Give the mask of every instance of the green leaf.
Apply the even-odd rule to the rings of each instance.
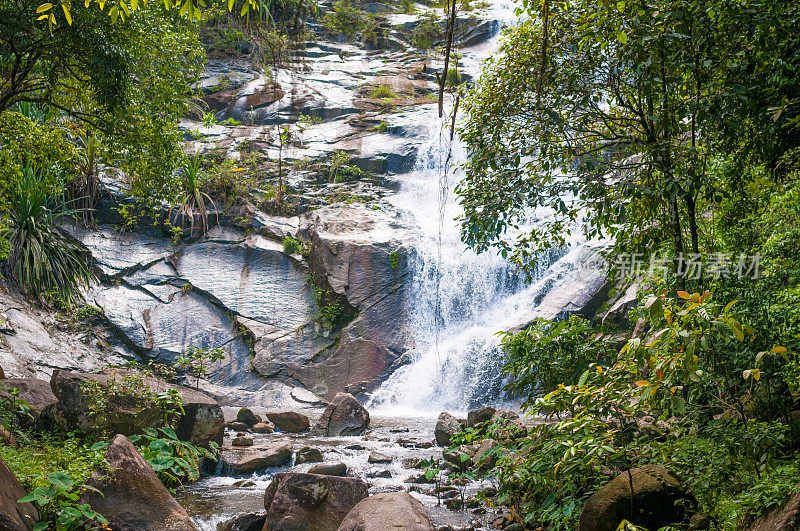
[[[60,489],[65,490],[70,490],[74,484],[74,481],[70,477],[70,476],[62,471],[61,471],[50,474],[48,477],[48,481]]]

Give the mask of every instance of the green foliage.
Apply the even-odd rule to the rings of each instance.
[[[27,295],[41,302],[45,294],[54,294],[56,298],[68,305],[75,304],[80,298],[80,288],[87,285],[93,276],[82,253],[56,226],[52,210],[59,208],[61,187],[58,181],[46,173],[30,165],[26,165],[15,189],[11,192],[8,207],[10,225],[3,236],[10,244],[8,267],[14,280]]]
[[[297,253],[301,254],[306,259],[310,253],[310,249],[308,243],[301,238],[294,238],[290,236],[286,236],[282,241],[284,252],[289,255]]]
[[[369,93],[369,97],[375,99],[395,99],[399,97],[392,89],[389,85],[375,85],[370,88]]]
[[[151,428],[145,429],[142,435],[132,436],[131,440],[137,447],[142,455],[150,464],[163,483],[170,485],[180,484],[184,481],[194,482],[200,478],[199,465],[202,459],[210,459],[214,461],[218,459],[218,449],[216,443],[211,442],[209,449],[195,446],[187,442],[179,440],[174,430],[169,427],[164,427],[157,430]]]
[[[418,48],[427,50],[432,48],[443,39],[444,35],[443,29],[439,24],[434,11],[429,11],[420,18],[418,25],[414,29],[412,33],[411,40],[412,45]]]
[[[211,348],[204,348],[189,346],[186,351],[177,358],[176,365],[180,368],[196,378],[196,389],[199,389],[199,382],[201,377],[209,374],[211,365],[226,358],[225,349],[221,347]]]
[[[346,308],[333,291],[324,289],[323,287],[318,286],[314,280],[313,276],[309,275],[307,281],[312,290],[314,296],[316,307],[313,315],[315,319],[325,331],[333,331],[343,326],[354,318],[353,312]]]
[[[244,202],[258,183],[249,168],[239,166],[236,162],[230,159],[224,158],[219,162],[214,162],[206,166],[200,180],[200,192],[210,197],[216,198],[228,205]],[[201,164],[205,165],[209,157],[205,156]]]
[[[178,207],[175,219],[180,219],[183,224],[188,216],[190,225],[190,235],[194,235],[194,215],[196,210],[200,217],[200,236],[208,231],[208,215],[205,203],[212,203],[211,197],[202,190],[203,174],[200,155],[198,151],[193,157],[186,157],[182,163],[179,171],[181,176],[180,191],[177,202]],[[169,217],[172,219],[172,209]]]
[[[96,513],[87,505],[78,503],[81,494],[89,489],[96,490],[84,484],[94,472],[103,462],[103,453],[90,447],[77,438],[71,437],[63,439],[45,435],[38,438],[27,438],[25,444],[15,448],[8,446],[0,446],[0,456],[30,494],[22,500],[35,502],[39,508],[41,529],[45,529],[46,525],[60,525],[59,529],[83,529],[85,525],[106,523],[102,516]]]
[[[167,387],[160,389],[153,389],[147,380],[149,373],[144,370],[130,369],[120,373],[114,373],[103,385],[93,379],[85,379],[80,385],[86,400],[91,425],[85,428],[92,435],[99,437],[113,436],[117,412],[121,410],[130,415],[132,411],[137,411],[136,420],[139,424],[138,429],[153,426],[172,426],[184,414],[182,398],[176,389]]]
[[[615,353],[612,345],[607,341],[590,341],[599,332],[591,328],[588,321],[572,314],[568,319],[558,322],[538,320],[519,333],[501,333],[501,347],[509,357],[504,369],[514,380],[505,388],[514,395],[525,397],[524,405],[531,406],[536,398],[555,390],[560,384],[574,385],[591,363],[600,363],[607,364],[614,359]]]
[[[367,13],[350,2],[350,0],[337,0],[333,5],[333,9],[325,14],[322,19],[322,23],[328,31],[338,34],[344,34],[350,37],[363,30],[366,26],[369,17]]]
[[[414,0],[401,0],[397,8],[397,12],[404,14],[414,14],[416,11],[416,6]]]

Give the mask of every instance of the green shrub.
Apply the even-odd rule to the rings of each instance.
[[[422,49],[428,49],[433,48],[436,43],[442,40],[443,36],[443,31],[437,20],[434,11],[429,11],[425,16],[421,17],[419,23],[413,30],[411,41],[413,46]]]
[[[369,97],[375,99],[395,99],[399,96],[394,92],[390,86],[386,85],[376,85],[371,87],[369,91]]]
[[[367,13],[354,5],[348,0],[337,0],[333,5],[333,10],[326,13],[322,19],[322,23],[330,32],[350,36],[362,31],[365,27],[369,17]]]
[[[15,448],[8,446],[0,446],[0,455],[26,490],[31,494],[22,500],[35,502],[39,509],[41,524],[60,525],[59,529],[84,529],[86,524],[91,528],[98,523],[106,523],[105,519],[93,511],[88,505],[77,503],[82,493],[88,489],[95,490],[85,484],[94,471],[102,465],[104,453],[99,449],[91,447],[79,439],[72,437],[63,439],[48,435],[44,435],[39,438],[28,438],[26,444],[22,444]]]
[[[52,177],[28,164],[9,199],[9,226],[3,235],[10,245],[8,265],[12,278],[28,296],[42,302],[46,293],[67,305],[73,305],[81,299],[80,288],[88,285],[93,276],[81,250],[55,227],[53,209],[59,209],[62,213],[66,210],[60,207],[62,186],[53,184]]]

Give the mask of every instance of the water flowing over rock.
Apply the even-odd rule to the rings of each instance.
[[[4,461],[0,458],[0,529],[10,531],[30,531],[39,520],[38,512],[32,503],[18,503],[27,493]]]
[[[267,511],[267,516],[264,528],[273,531],[292,531],[301,529],[319,531],[336,531],[348,512],[360,501],[368,496],[368,486],[362,479],[299,473],[279,473],[274,478],[264,494],[264,505]]]
[[[106,469],[94,473],[88,484],[102,492],[86,491],[80,503],[89,503],[93,509],[105,517],[113,529],[124,531],[197,531],[187,513],[175,500],[157,477],[153,469],[124,435],[116,435],[105,453]]]
[[[347,393],[340,393],[335,396],[330,405],[326,408],[313,430],[313,434],[325,436],[358,435],[363,433],[369,425],[370,419],[368,411],[351,395]]]
[[[359,502],[347,515],[337,531],[382,531],[386,530],[411,531],[433,531],[434,528],[423,505],[409,494],[405,492],[397,492],[393,493],[382,493],[371,496]]]

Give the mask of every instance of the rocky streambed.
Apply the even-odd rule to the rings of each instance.
[[[436,529],[491,529],[496,520],[502,520],[506,515],[503,510],[487,509],[485,505],[470,502],[480,490],[492,495],[494,486],[491,480],[472,481],[462,486],[441,486],[438,498],[435,485],[425,479],[420,463],[424,459],[434,459],[442,463],[442,447],[436,445],[434,435],[437,417],[403,417],[389,412],[373,411],[370,415],[370,423],[364,434],[345,436],[322,436],[309,431],[290,433],[279,431],[269,434],[247,433],[253,440],[252,455],[275,453],[276,448],[287,445],[291,447],[292,457],[282,465],[253,472],[238,473],[222,463],[217,466],[214,474],[178,491],[176,498],[187,509],[199,530],[237,529],[226,526],[236,518],[245,515],[263,515],[265,511],[265,492],[278,474],[287,472],[344,474],[348,477],[364,479],[371,495],[392,492],[407,492],[421,502]],[[235,430],[227,429],[223,454],[233,451],[232,441],[237,437]],[[226,418],[235,419],[238,409],[225,407]],[[322,409],[304,411],[310,415],[314,424]],[[253,407],[253,413],[266,417],[267,410]],[[461,506],[462,492],[469,506]]]

